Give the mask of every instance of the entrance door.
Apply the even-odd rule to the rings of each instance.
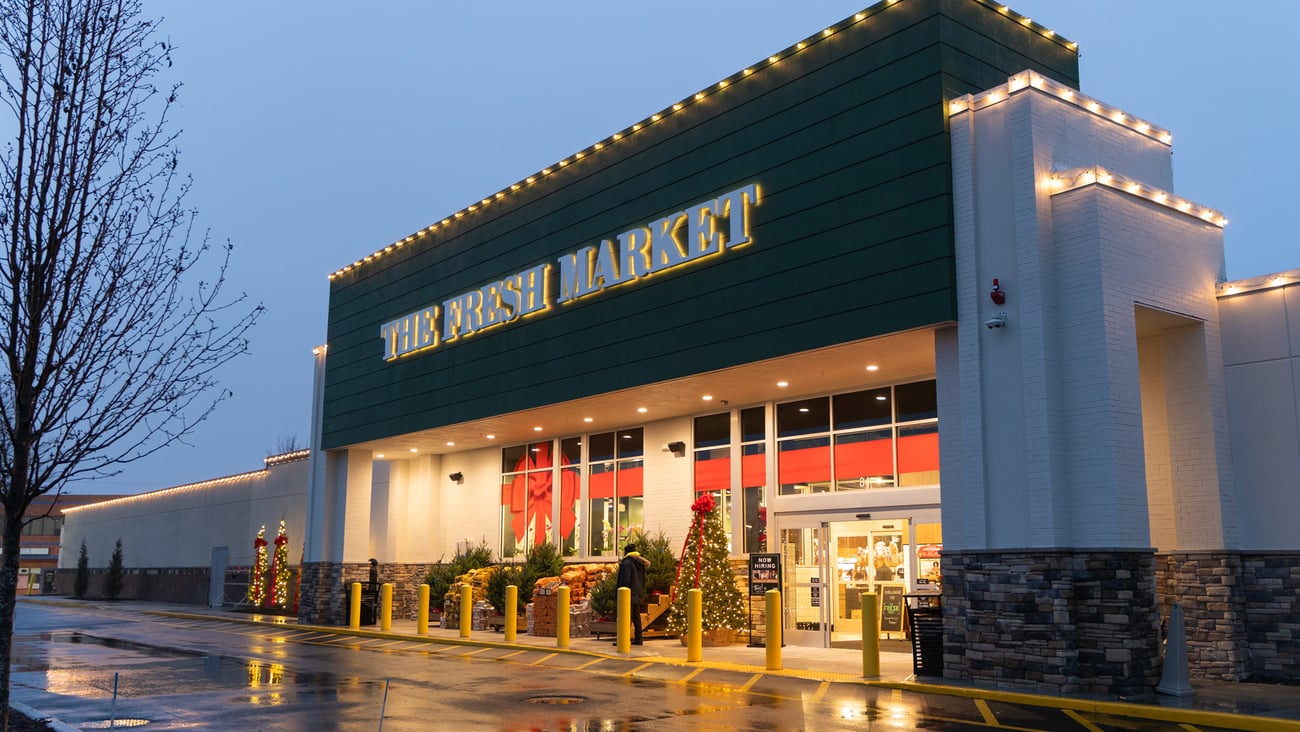
[[[784,638],[793,645],[825,646],[829,644],[830,620],[831,616],[827,603],[833,596],[833,592],[827,592],[826,581],[829,575],[827,547],[828,525],[823,521],[808,526],[781,529],[780,544],[783,583],[782,592]]]
[[[907,560],[910,533],[907,519],[830,521],[825,519],[843,517],[839,515],[783,518],[780,531],[783,578],[782,596],[785,638],[793,645],[860,647],[862,639],[862,594],[883,593],[888,586],[907,592],[909,572]]]
[[[862,595],[877,593],[877,612],[886,588],[896,588],[900,594],[907,592],[907,544],[909,535],[907,518],[887,520],[861,520],[829,522],[829,573],[828,588],[834,599],[829,606],[833,613],[830,619],[830,646],[860,648],[862,639]],[[901,629],[882,629],[886,632],[901,633]]]

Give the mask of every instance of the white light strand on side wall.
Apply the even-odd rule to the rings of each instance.
[[[1172,144],[1172,134],[1167,130],[1081,93],[1066,85],[1046,77],[1036,72],[1027,70],[1009,77],[1008,82],[975,95],[965,95],[949,100],[949,115],[953,116],[971,110],[978,110],[1007,100],[1019,93],[1034,90],[1053,96],[1092,114],[1129,129],[1167,146]]]
[[[1167,192],[1111,172],[1099,166],[1095,166],[1054,173],[1044,181],[1052,196],[1090,185],[1102,185],[1147,200],[1185,215],[1199,219],[1220,228],[1226,227],[1227,219],[1222,213],[1214,209],[1200,205]]]

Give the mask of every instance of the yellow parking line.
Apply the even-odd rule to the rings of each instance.
[[[1070,709],[1066,709],[1062,712],[1091,732],[1103,732],[1103,730],[1082,717],[1082,716],[1075,711]]]
[[[994,726],[998,726],[998,721],[986,702],[982,699],[975,699],[974,701],[975,705],[983,717],[986,724]]]
[[[498,660],[503,660],[508,659],[526,652],[526,650],[519,650],[504,655],[498,658]]]
[[[696,676],[704,671],[706,667],[700,666],[694,669],[689,673],[685,676],[678,681],[682,683],[688,682]]]
[[[1183,723],[1179,726],[1188,732],[1201,732],[1200,729],[1190,724]]]
[[[575,670],[582,670],[603,662],[607,659],[601,658],[597,658],[590,661],[580,665],[575,668]]]
[[[535,661],[531,665],[538,665],[547,661],[555,657],[560,654],[552,652]]]
[[[489,649],[487,647],[481,647],[458,655],[462,657],[466,657],[474,655],[482,652]]]
[[[641,671],[656,664],[651,662],[647,662],[624,673],[622,676],[631,676]]]
[[[739,689],[742,693],[746,692],[763,677],[763,674],[755,674]]]
[[[820,702],[830,688],[831,682],[827,681],[822,681],[817,690],[811,698],[811,702],[815,703]]]

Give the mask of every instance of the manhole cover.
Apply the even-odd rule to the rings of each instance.
[[[585,697],[566,695],[544,695],[529,697],[527,701],[537,704],[574,704],[586,701]]]
[[[149,724],[149,720],[143,719],[126,719],[107,720],[81,723],[76,726],[81,729],[109,729],[133,727],[141,727]]]

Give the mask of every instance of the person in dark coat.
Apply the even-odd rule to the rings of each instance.
[[[630,543],[625,548],[625,556],[620,562],[617,580],[617,588],[629,587],[631,598],[631,621],[634,633],[632,645],[642,645],[643,637],[640,608],[646,577],[646,568],[650,565],[649,561],[640,555],[635,544]]]

